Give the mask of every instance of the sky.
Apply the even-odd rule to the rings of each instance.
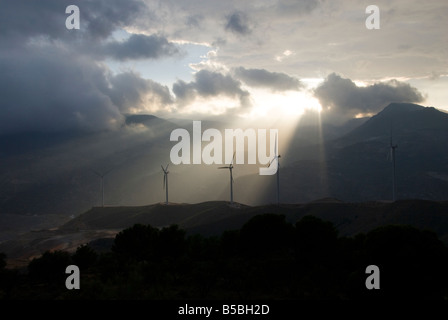
[[[411,102],[448,111],[448,19],[448,6],[445,1],[427,0],[368,1],[282,0],[239,1],[160,0],[45,0],[0,1],[0,135],[39,131],[45,132],[114,130],[123,123],[125,114],[151,114],[166,118],[204,119],[209,118],[258,121],[283,121],[296,120],[308,112],[319,112],[326,121],[340,124],[352,118],[374,115],[391,102]],[[372,14],[365,9],[373,3],[379,8],[379,29],[368,29],[365,22]],[[66,28],[67,19],[72,22],[72,12],[65,13],[69,4],[79,7],[79,29]]]

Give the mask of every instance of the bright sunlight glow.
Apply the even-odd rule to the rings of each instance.
[[[287,92],[272,92],[264,90],[255,90],[252,93],[254,107],[249,117],[285,118],[289,120],[296,120],[302,116],[306,110],[314,110],[320,112],[322,108],[317,99],[311,96],[310,92],[285,91]]]

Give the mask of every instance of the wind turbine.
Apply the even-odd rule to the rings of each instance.
[[[392,201],[395,201],[396,197],[395,184],[395,149],[399,147],[398,146],[397,144],[394,145],[392,141],[392,131],[391,129],[390,144],[390,155],[392,163]]]
[[[102,207],[104,207],[104,177],[114,169],[112,168],[103,173],[102,174],[94,170],[91,170],[93,173],[100,177],[101,181],[101,185],[102,201]]]
[[[276,160],[277,168],[276,174],[277,176],[277,205],[281,204],[280,203],[280,199],[279,192],[280,192],[279,185],[279,167],[280,169],[279,158],[282,156],[278,154],[278,149],[277,145],[278,137],[276,133],[275,143],[274,152],[275,155],[269,164],[268,167],[270,167],[272,163]]]
[[[166,193],[166,205],[168,205],[168,172],[169,174],[168,168],[169,164],[168,163],[165,169],[161,164],[162,169],[164,173],[163,188],[165,189]]]
[[[233,204],[233,181],[234,183],[232,171],[233,169],[233,162],[235,158],[235,151],[231,162],[229,166],[220,167],[217,169],[229,169],[230,173],[230,203]]]

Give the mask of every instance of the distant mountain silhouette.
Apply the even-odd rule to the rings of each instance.
[[[131,115],[126,115],[125,120],[125,124],[128,125],[133,125],[140,124],[145,126],[149,128],[150,127],[166,126],[169,125],[174,126],[174,123],[172,123],[164,119],[157,117],[153,115],[143,114],[129,114]]]
[[[370,119],[355,119],[343,127],[322,126],[322,140],[318,135],[318,127],[299,125],[289,147],[280,149],[280,202],[285,203],[303,203],[325,198],[332,198],[353,202],[392,199],[391,163],[388,159],[391,130],[394,144],[398,145],[396,152],[396,185],[397,199],[421,199],[439,201],[448,199],[448,150],[445,146],[448,139],[448,114],[433,108],[412,104],[392,103]],[[162,185],[163,176],[160,166],[170,162],[170,149],[176,143],[170,141],[170,134],[174,129],[183,127],[191,133],[192,123],[188,120],[167,120],[150,115],[128,115],[125,124],[119,131],[68,135],[46,140],[45,135],[19,135],[12,137],[2,137],[3,144],[2,163],[0,170],[0,214],[42,215],[47,214],[61,215],[61,220],[85,212],[101,203],[100,179],[91,171],[103,171],[114,168],[104,179],[105,201],[106,206],[140,206],[164,200]],[[170,167],[170,200],[188,203],[229,199],[228,175],[221,175],[216,166],[181,165]],[[249,205],[276,203],[276,176],[260,176],[256,165],[252,175],[245,170],[249,166],[239,165],[234,168],[234,193],[235,201]],[[229,125],[218,121],[202,121],[202,128],[224,129]],[[33,145],[33,139],[40,140],[36,148],[27,149],[27,145]],[[21,141],[23,145],[15,147],[15,141]],[[30,229],[34,220],[30,219]],[[28,219],[20,218],[21,223]]]
[[[335,139],[327,141],[321,144],[279,151],[290,161],[281,169],[281,202],[301,202],[311,201],[317,198],[333,197],[347,201],[389,200],[392,198],[392,164],[390,160],[390,140],[392,132],[393,143],[398,145],[396,155],[397,199],[406,199],[448,200],[448,150],[445,146],[448,139],[448,114],[431,107],[424,107],[419,105],[403,103],[391,103],[379,113],[348,133]],[[275,202],[275,181],[271,178],[263,198],[271,202]],[[245,178],[236,181],[236,186],[240,185],[243,190],[252,183]]]
[[[391,133],[396,141],[401,138],[428,138],[428,141],[434,140],[439,141],[436,137],[429,137],[428,134],[448,135],[448,114],[440,111],[432,107],[424,107],[419,105],[406,103],[391,103],[379,113],[371,118],[362,125],[356,128],[346,135],[336,140],[338,145],[347,145],[359,142],[365,142],[378,140],[383,141],[384,139],[389,140]]]
[[[129,124],[142,124],[149,123],[160,118],[155,117],[157,116],[143,114],[139,114],[133,115],[135,114],[129,114],[131,115],[126,115],[126,123]]]

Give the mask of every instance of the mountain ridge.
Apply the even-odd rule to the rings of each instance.
[[[318,145],[294,145],[282,151],[280,181],[281,202],[290,203],[312,201],[319,198],[337,198],[343,201],[359,202],[391,199],[391,163],[388,159],[390,140],[390,125],[387,114],[397,112],[404,118],[393,125],[393,143],[399,146],[396,151],[397,163],[397,199],[415,198],[439,201],[448,199],[448,157],[448,152],[443,146],[448,138],[448,115],[434,108],[411,104],[391,104],[375,116],[367,120],[351,122],[356,128],[348,133],[333,140],[327,140]],[[132,124],[115,133],[102,133],[93,140],[85,137],[63,146],[3,159],[3,169],[0,173],[0,213],[29,215],[38,214],[78,215],[101,202],[100,179],[91,172],[114,168],[104,179],[105,204],[116,206],[139,206],[164,200],[163,181],[160,166],[169,162],[170,149],[176,142],[170,142],[170,132],[179,125],[151,115],[136,115],[130,120]],[[170,200],[189,203],[229,199],[229,183],[224,174],[218,174],[215,166],[170,166]],[[253,205],[259,205],[275,202],[276,185],[274,176],[247,175],[247,165],[234,167],[234,200]],[[203,129],[216,123],[204,122]],[[186,123],[186,130],[191,130],[191,123]]]
[[[442,112],[433,107],[425,107],[417,104],[401,103],[391,103],[378,113],[362,124],[345,135],[337,139],[336,142],[339,146],[362,141],[385,139],[389,140],[391,136],[395,138],[399,137],[403,135],[409,134],[409,127],[412,126],[412,129],[418,131],[425,129],[439,130],[448,133],[448,114]]]

